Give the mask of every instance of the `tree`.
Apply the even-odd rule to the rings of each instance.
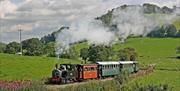
[[[78,59],[78,53],[76,49],[74,49],[76,48],[72,46],[69,50],[67,50],[59,56],[62,58],[74,59]]]
[[[6,47],[6,44],[0,42],[0,53],[3,53]]]
[[[33,38],[25,40],[22,42],[23,48],[25,51],[25,55],[34,56],[39,56],[43,54],[43,46],[41,41],[37,38]]]
[[[113,9],[109,11],[108,12],[100,17],[95,18],[98,20],[101,20],[104,24],[108,26],[111,25],[112,21],[113,11],[115,9]]]
[[[180,38],[180,30],[178,30],[177,34],[176,32],[176,37],[179,38]]]
[[[130,61],[128,60],[132,61],[136,61],[137,59],[137,53],[135,49],[133,48],[127,47],[129,48],[120,49],[118,53],[119,57],[119,60],[124,61]]]
[[[16,42],[10,42],[6,47],[4,51],[6,53],[14,54],[20,51],[20,44]]]
[[[177,32],[176,27],[172,24],[165,24],[167,25],[163,25],[162,28],[165,32],[166,33],[164,33],[166,37],[175,37]]]
[[[146,36],[151,37],[160,37],[158,38],[167,37],[177,37],[178,35],[176,28],[173,24],[164,24],[162,27],[158,26],[153,29],[153,31],[152,31]]]
[[[146,3],[144,4],[143,5],[144,13],[148,14],[153,13],[162,13],[161,8],[159,6],[152,4]]]
[[[180,54],[180,46],[176,48],[176,53]]]
[[[65,26],[61,27],[58,31],[52,32],[52,33],[45,36],[41,38],[41,42],[45,44],[49,43],[50,42],[55,42],[56,37],[58,33],[59,33],[63,30],[65,29],[69,29],[69,27],[66,27]]]
[[[43,49],[44,52],[42,53],[48,56],[49,57],[55,57],[56,56],[55,51],[55,42],[50,42],[46,44],[45,45]]]
[[[88,63],[86,61],[88,58],[88,52],[89,54],[88,48],[84,48],[80,50],[80,57],[82,57],[82,59],[86,62],[84,63]]]
[[[103,45],[93,45],[89,47],[88,60],[89,61],[95,62],[98,61],[108,61],[113,54],[111,47]]]

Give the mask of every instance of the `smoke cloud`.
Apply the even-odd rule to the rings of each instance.
[[[70,44],[85,40],[88,41],[89,44],[98,44],[96,45],[101,44],[110,45],[113,41],[115,37],[114,34],[114,32],[109,31],[109,28],[102,25],[102,22],[98,21],[93,21],[86,19],[84,20],[78,21],[74,23],[70,26],[70,29],[66,29],[62,30],[62,32],[58,34],[57,38],[56,38],[58,54],[59,54],[65,50],[69,49],[70,45]]]
[[[144,16],[146,15],[143,12],[143,8],[141,7],[135,6],[133,7],[128,7],[125,9],[116,9],[113,13],[113,24],[116,24],[118,29],[117,34],[122,40],[126,39],[129,35],[133,35],[136,36],[140,35],[144,36],[148,33],[155,27],[156,27],[158,23],[157,22],[153,17]]]
[[[69,29],[62,30],[57,36],[56,38],[57,46],[57,54],[60,54],[65,50],[69,49],[70,45],[70,44],[85,40],[90,44],[94,44],[99,45],[99,44],[110,45],[118,41],[117,40],[117,39],[121,39],[121,41],[124,41],[127,37],[131,35],[138,36],[145,36],[150,32],[157,26],[167,23],[171,23],[175,20],[177,19],[177,14],[165,15],[160,15],[159,17],[152,15],[148,15],[143,13],[143,8],[140,6],[134,6],[130,7],[125,8],[127,9],[116,8],[113,12],[112,20],[111,25],[116,25],[116,29],[114,30],[102,24],[103,23],[99,20],[96,20],[92,19],[87,17],[83,19],[79,19],[78,21],[72,23]],[[96,17],[98,16],[94,16],[94,18]]]

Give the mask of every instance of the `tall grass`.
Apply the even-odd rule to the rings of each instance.
[[[117,76],[112,80],[102,81],[91,81],[87,83],[79,85],[68,86],[68,87],[58,89],[58,91],[172,91],[172,89],[169,85],[165,84],[158,84],[160,85],[152,84],[144,85],[141,83],[139,83],[137,82],[131,85],[128,84],[129,78],[128,74],[126,73],[128,72],[123,72],[123,73]]]

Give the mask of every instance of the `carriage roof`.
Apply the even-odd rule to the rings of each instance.
[[[104,65],[110,65],[115,64],[119,64],[119,62],[114,62],[116,61],[112,62],[114,61],[110,62],[111,61],[107,62],[97,62],[97,64]]]
[[[137,61],[119,61],[120,64],[132,64],[137,63]]]

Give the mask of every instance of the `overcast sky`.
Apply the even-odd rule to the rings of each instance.
[[[167,5],[165,6],[171,7],[175,5],[179,7],[180,7],[180,0],[0,0],[0,41],[2,42],[9,43],[7,42],[17,41],[18,43],[19,37],[18,29],[19,27],[23,30],[22,34],[22,38],[25,39],[35,37],[39,38],[52,32],[57,30],[62,26],[67,26],[71,24],[71,23],[83,18],[87,17],[92,19],[105,13],[109,10],[124,4],[136,5],[138,4],[142,5],[144,3],[152,3],[161,6]]]

